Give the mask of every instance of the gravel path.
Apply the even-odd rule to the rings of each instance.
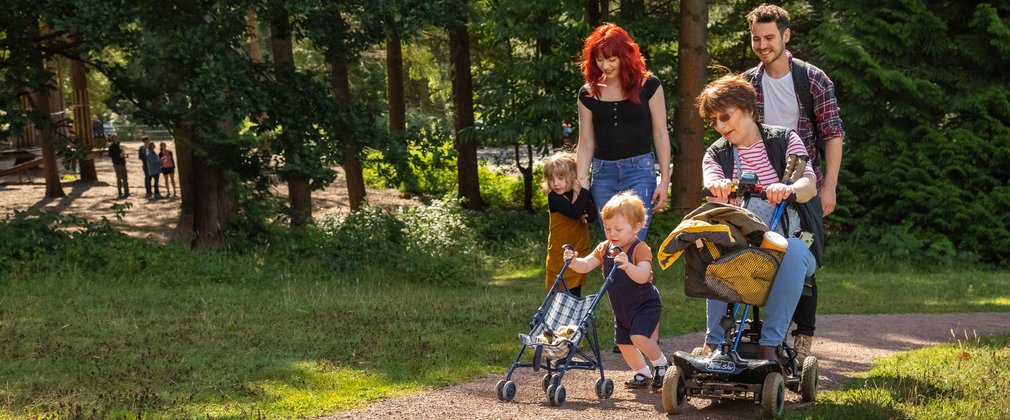
[[[541,391],[540,378],[544,372],[533,373],[531,369],[520,369],[513,377],[518,389],[515,401],[503,404],[496,399],[494,387],[503,374],[489,376],[451,387],[426,391],[405,397],[383,400],[366,409],[338,413],[328,418],[425,418],[434,419],[457,418],[563,418],[567,419],[664,418],[659,394],[641,390],[632,391],[623,388],[623,381],[631,376],[619,355],[606,351],[603,362],[608,376],[615,380],[615,394],[608,400],[598,400],[592,387],[597,377],[586,371],[574,371],[566,376],[564,382],[568,394],[566,403],[560,407],[550,407]],[[895,353],[953,341],[952,334],[963,340],[965,336],[985,336],[1010,332],[1010,313],[971,313],[963,314],[835,315],[820,316],[813,349],[820,362],[820,390],[838,389],[847,379],[867,370],[875,359]],[[719,418],[753,418],[757,412],[757,405],[741,401],[711,402],[694,398],[677,418],[690,419]],[[661,340],[663,349],[669,355],[678,350],[688,351],[702,342],[702,333],[695,333]],[[787,410],[801,406],[798,395],[787,391]]]
[[[98,182],[84,182],[76,180],[76,175],[70,174],[69,179],[61,183],[66,196],[61,198],[45,198],[45,182],[41,168],[29,171],[26,178],[22,179],[15,175],[0,177],[0,216],[16,210],[46,210],[72,214],[96,222],[106,217],[116,229],[129,235],[164,242],[172,238],[181,222],[180,216],[181,202],[179,197],[157,200],[149,200],[145,198],[143,170],[136,154],[141,142],[123,142],[122,146],[127,153],[127,171],[131,197],[117,200],[116,180],[110,158],[104,155],[95,160]],[[337,167],[337,180],[325,189],[312,192],[314,217],[321,219],[327,217],[345,215],[349,209],[345,178],[342,169]],[[394,209],[401,206],[416,205],[418,201],[401,197],[397,191],[368,188],[367,199],[371,206],[386,209]],[[286,183],[275,184],[274,193],[285,198],[287,193]],[[128,205],[121,221],[116,218],[115,204]],[[9,168],[13,161],[0,161],[0,168]],[[168,144],[169,150],[175,150],[174,142]]]

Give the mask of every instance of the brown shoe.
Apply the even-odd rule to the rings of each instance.
[[[697,347],[693,349],[691,353],[694,355],[705,356],[709,356],[719,347],[715,344],[710,343],[706,343],[701,347]]]
[[[805,359],[811,353],[812,343],[812,337],[807,335],[800,334],[794,337],[794,348],[797,353],[796,360],[798,365],[802,366]]]

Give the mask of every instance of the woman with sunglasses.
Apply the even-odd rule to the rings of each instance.
[[[645,225],[637,237],[644,242],[653,211],[661,209],[666,203],[670,180],[670,148],[664,94],[660,81],[647,69],[638,47],[625,30],[611,23],[598,26],[585,41],[580,66],[586,83],[580,90],[578,98],[579,128],[579,139],[577,151],[577,174],[580,186],[589,186],[598,208],[622,191],[631,190],[645,201],[646,218]],[[659,181],[657,182],[655,162],[659,162]],[[591,168],[592,182],[588,179]],[[653,145],[657,154],[653,158]]]
[[[746,78],[740,75],[731,74],[722,77],[706,86],[697,98],[698,112],[721,136],[707,151],[703,159],[704,185],[718,201],[727,201],[734,184],[741,179],[744,172],[753,172],[764,189],[767,199],[752,197],[746,207],[770,226],[775,205],[795,194],[797,203],[803,203],[816,196],[815,175],[811,167],[806,166],[801,177],[789,186],[781,181],[788,155],[807,156],[806,150],[799,136],[791,129],[757,123],[755,119],[756,103],[756,91]],[[766,303],[760,345],[759,358],[776,360],[779,354],[778,347],[782,343],[802,291],[804,279],[814,273],[816,261],[804,242],[794,237],[801,227],[800,215],[790,207],[778,224],[778,232],[788,238],[787,250],[777,273]],[[715,350],[722,341],[724,332],[719,322],[726,313],[727,303],[708,299],[707,306],[708,327],[705,345],[707,351]]]

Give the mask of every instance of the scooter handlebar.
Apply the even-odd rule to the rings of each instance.
[[[766,192],[762,189],[755,189],[751,194],[752,197],[763,199],[767,199]],[[702,191],[703,197],[715,197],[708,188],[703,187]],[[796,193],[792,193],[785,200],[790,203],[795,203],[797,199]],[[735,189],[729,194],[729,198],[736,198],[743,195]]]

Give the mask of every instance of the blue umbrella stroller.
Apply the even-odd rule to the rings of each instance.
[[[719,299],[731,303],[720,323],[725,332],[724,341],[708,356],[700,348],[691,353],[676,352],[673,357],[675,366],[670,369],[664,379],[662,398],[664,409],[668,414],[680,413],[686,400],[692,398],[749,400],[759,402],[762,416],[771,417],[780,415],[784,408],[784,388],[800,393],[804,402],[815,401],[818,378],[818,362],[815,356],[808,356],[801,367],[797,365],[796,351],[783,343],[778,352],[778,360],[771,361],[757,358],[762,325],[757,309],[764,304],[784,253],[748,245],[734,248],[718,248],[712,243],[691,235],[675,237],[674,233],[685,231],[679,227],[660,248],[661,256],[671,242],[693,242],[685,248],[675,247],[685,252],[685,291],[689,296]],[[756,176],[745,171],[735,193],[746,201],[754,194],[763,196],[763,192],[755,187]],[[720,262],[731,260],[747,253],[760,255],[770,263],[731,266],[732,274],[718,267]],[[776,207],[769,230],[773,232],[786,204],[784,200]],[[753,320],[748,318],[753,305]],[[671,261],[660,264],[665,269]],[[735,284],[725,279],[734,277]],[[757,281],[758,277],[769,281]]]
[[[571,262],[571,258],[565,261],[551,289],[531,320],[529,334],[518,334],[522,345],[514,362],[503,380],[496,384],[496,393],[499,400],[510,401],[516,396],[516,385],[511,379],[516,368],[532,367],[533,371],[546,370],[542,380],[542,387],[551,406],[560,406],[565,402],[566,391],[561,382],[566,372],[571,369],[599,370],[600,376],[595,385],[596,395],[602,399],[610,398],[614,390],[613,380],[604,377],[594,311],[610,285],[617,265],[607,275],[598,293],[580,299],[569,292],[563,274]],[[592,351],[591,355],[579,350],[579,343],[587,337]],[[532,363],[519,363],[527,348],[533,350]],[[611,247],[609,255],[616,255],[621,252],[620,247]],[[567,243],[564,249],[573,249]],[[564,285],[563,289],[558,289],[559,284]],[[580,360],[575,360],[573,356],[579,356]]]

